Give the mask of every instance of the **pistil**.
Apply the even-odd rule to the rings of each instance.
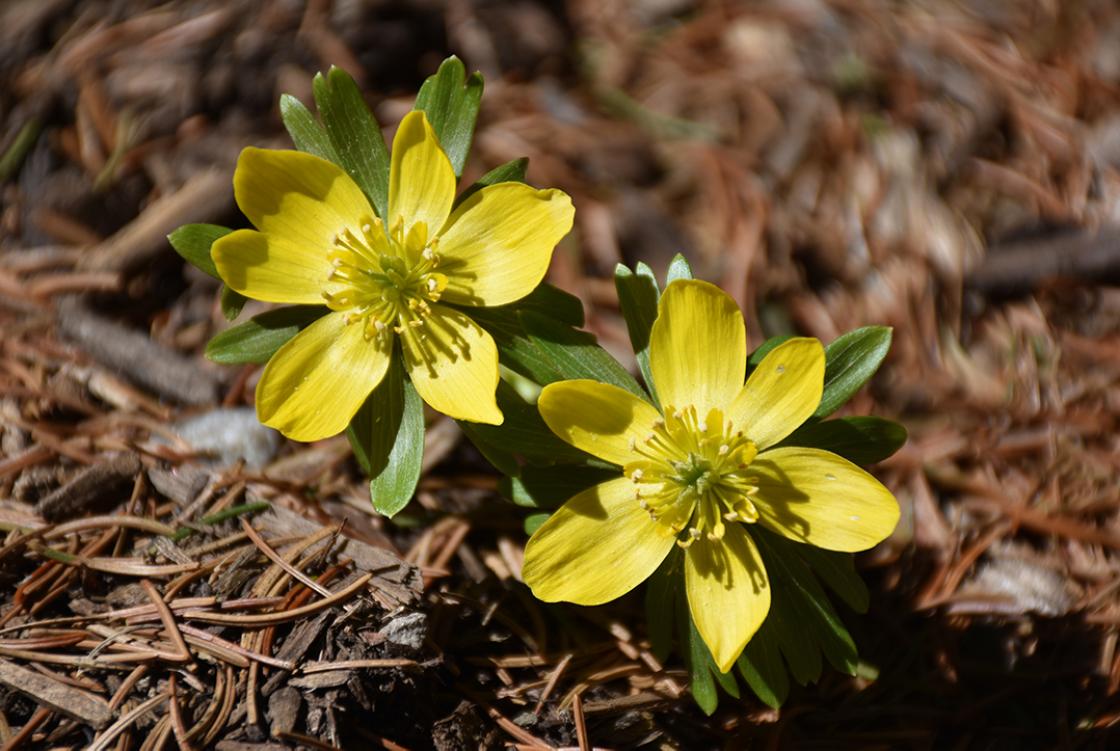
[[[669,534],[678,536],[678,544],[686,548],[701,537],[713,541],[721,540],[726,530],[725,522],[754,523],[759,517],[751,498],[757,490],[756,479],[749,475],[749,466],[757,452],[756,446],[731,424],[718,409],[713,409],[701,419],[694,406],[681,409],[665,408],[666,417],[655,422],[650,433],[643,440],[631,440],[631,447],[640,458],[624,467],[625,474],[635,483],[635,496],[641,508]]]
[[[399,219],[387,234],[380,219],[374,217],[363,223],[358,233],[349,227],[338,234],[329,253],[332,269],[324,283],[323,296],[330,309],[346,313],[347,324],[364,322],[366,340],[388,336],[390,331],[403,334],[408,328],[420,329],[431,312],[430,303],[438,300],[447,284],[446,276],[438,272],[437,239],[428,240],[428,232],[424,223],[416,223],[405,234],[403,220]]]

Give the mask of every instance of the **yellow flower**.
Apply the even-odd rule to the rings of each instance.
[[[670,283],[662,297],[650,341],[650,370],[663,411],[615,386],[587,380],[563,381],[544,387],[538,409],[551,430],[568,443],[622,468],[624,474],[572,497],[530,538],[525,551],[523,578],[539,599],[597,605],[622,596],[654,572],[676,544],[684,548],[685,588],[692,618],[721,671],[728,671],[769,612],[769,580],[749,530],[756,524],[793,540],[836,551],[862,551],[885,539],[895,527],[900,509],[889,491],[861,468],[826,450],[775,446],[814,413],[822,395],[826,356],[817,339],[794,338],[773,349],[744,382],[747,357],[745,327],[740,310],[726,294],[709,283],[689,280]]]
[[[520,183],[502,183],[482,188],[453,208],[457,178],[424,113],[414,110],[402,120],[392,145],[387,221],[377,217],[360,188],[341,168],[326,160],[301,152],[247,148],[241,153],[233,179],[236,203],[257,229],[236,231],[214,242],[211,255],[225,284],[247,297],[268,302],[327,305],[331,310],[280,348],[265,367],[255,395],[259,419],[296,440],[311,441],[340,433],[386,373],[398,339],[410,379],[423,399],[436,410],[460,419],[499,425],[504,420],[494,398],[499,376],[497,350],[492,337],[459,308],[510,304],[531,292],[545,276],[553,249],[572,226],[574,212],[569,197],[558,190],[537,190]]]

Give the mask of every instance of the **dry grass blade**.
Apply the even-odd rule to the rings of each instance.
[[[87,751],[104,751],[130,726],[146,714],[156,708],[169,699],[169,694],[165,692],[156,695],[139,704],[129,711],[122,715],[119,719],[97,736],[87,749]]]
[[[289,622],[320,611],[351,598],[366,586],[374,575],[366,573],[360,576],[353,582],[324,600],[302,607],[279,613],[252,615],[240,615],[213,613],[204,611],[190,610],[184,612],[181,617],[205,622],[250,627],[272,625]]]
[[[331,592],[327,589],[308,577],[286,561],[276,553],[252,527],[247,520],[241,519],[242,526],[249,539],[273,562],[294,578],[324,597],[331,597]]]

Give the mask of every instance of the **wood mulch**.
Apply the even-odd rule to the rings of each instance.
[[[0,627],[0,748],[439,748],[1110,748],[1120,714],[1120,83],[1120,13],[1114,3],[828,0],[818,2],[430,3],[15,0],[0,7]],[[643,260],[660,270],[683,249],[699,275],[720,282],[746,310],[752,343],[792,330],[826,339],[867,322],[894,326],[894,349],[882,371],[849,409],[903,421],[912,440],[876,471],[900,498],[904,518],[893,538],[859,559],[873,596],[869,615],[845,614],[866,662],[857,678],[827,672],[817,685],[796,689],[781,712],[728,696],[710,719],[694,707],[679,660],[662,664],[650,653],[640,595],[594,609],[538,604],[520,582],[521,514],[497,495],[497,479],[448,419],[431,416],[421,485],[414,504],[392,523],[374,515],[345,437],[302,446],[258,427],[250,407],[258,368],[218,368],[200,355],[206,340],[224,326],[214,281],[182,265],[164,235],[186,221],[238,224],[229,175],[244,145],[287,147],[275,104],[282,91],[310,102],[311,74],[334,63],[356,75],[382,123],[396,123],[423,78],[452,50],[488,79],[468,180],[513,157],[530,156],[530,181],[567,190],[577,202],[577,230],[557,249],[550,280],[584,298],[591,330],[625,362],[628,342],[609,278],[616,263]]]

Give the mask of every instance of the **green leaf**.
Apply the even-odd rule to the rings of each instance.
[[[894,454],[907,441],[907,431],[901,424],[874,416],[857,416],[807,423],[801,426],[778,445],[785,446],[801,446],[821,448],[837,454],[856,464],[866,466],[883,460]]]
[[[764,560],[771,584],[772,600],[770,613],[737,662],[739,672],[759,698],[772,707],[779,707],[789,695],[789,673],[802,685],[818,680],[823,668],[822,655],[838,670],[853,675],[861,668],[855,644],[821,586],[821,581],[857,611],[866,609],[869,594],[855,570],[851,554],[828,551],[791,541],[756,527],[751,533]]]
[[[645,600],[646,621],[648,626],[652,653],[662,662],[666,660],[672,648],[674,618],[672,614],[677,612],[677,599],[681,589],[680,581],[681,573],[679,566],[681,558],[681,550],[675,547],[666,557],[648,581]]]
[[[338,158],[338,162],[363,190],[379,217],[385,218],[388,210],[389,154],[379,124],[366,104],[354,80],[342,69],[332,67],[327,75],[317,74],[313,81],[314,97],[328,137]]]
[[[422,401],[411,383],[405,378],[399,357],[395,357],[384,378],[355,415],[347,429],[347,435],[359,464],[370,479],[370,494],[374,510],[391,519],[408,504],[420,479],[424,445],[425,428]]]
[[[856,645],[832,605],[813,571],[800,555],[799,544],[784,539],[771,545],[771,551],[778,551],[779,567],[785,575],[787,586],[792,586],[797,596],[791,598],[800,617],[807,625],[812,636],[831,665],[836,669],[855,676],[859,661]]]
[[[780,335],[768,339],[751,354],[748,359],[748,373],[759,365],[766,355],[776,347],[794,337],[787,335]]]
[[[765,622],[747,645],[736,664],[740,674],[759,699],[769,706],[776,709],[780,708],[788,696],[790,685],[788,673],[782,659],[779,644],[775,641],[772,629],[765,628]]]
[[[223,285],[220,294],[220,305],[224,316],[227,320],[232,321],[236,319],[241,313],[248,299],[239,293],[227,286]]]
[[[525,332],[521,316],[522,312],[529,311],[557,321],[556,326],[570,331],[567,326],[581,326],[584,321],[584,304],[579,299],[548,284],[542,284],[526,297],[514,303],[496,308],[477,308],[470,311],[470,316],[492,336],[501,356],[502,364],[538,384],[548,384],[566,378],[558,363]]]
[[[516,313],[530,311],[574,327],[582,327],[585,321],[583,304],[580,298],[547,283],[541,283],[530,294],[513,304],[487,309],[499,314],[506,310]]]
[[[455,203],[458,205],[471,195],[484,187],[505,182],[517,182],[524,183],[529,161],[528,158],[523,157],[505,163],[488,172],[458,196]]]
[[[683,589],[683,577],[677,563],[682,555],[676,550],[668,557],[675,560],[665,572],[675,590],[674,600],[678,634],[681,639],[682,655],[690,675],[690,689],[696,703],[706,714],[711,715],[717,707],[719,698],[717,685],[734,698],[739,698],[739,687],[732,673],[720,673],[707,646],[692,621],[686,596]],[[665,620],[665,612],[658,616]]]
[[[699,634],[691,618],[687,613],[687,604],[684,597],[677,598],[683,605],[687,626],[682,629],[686,643],[684,656],[690,675],[690,689],[697,704],[707,715],[713,714],[718,705],[719,695],[716,688],[717,684],[735,698],[739,698],[739,689],[732,672],[723,674],[718,671],[708,648]]]
[[[522,312],[519,317],[526,333],[532,342],[553,364],[557,376],[548,381],[585,378],[612,384],[626,390],[643,399],[649,399],[644,391],[624,367],[599,346],[594,335],[570,327],[551,318],[528,310]],[[539,381],[543,386],[547,382]]]
[[[232,232],[230,228],[208,224],[188,224],[179,227],[167,236],[168,241],[180,256],[203,272],[216,279],[221,279],[210,253],[212,242]]]
[[[633,272],[626,266],[618,264],[615,270],[615,285],[621,311],[626,322],[630,340],[641,372],[647,388],[654,400],[654,405],[658,405],[649,363],[649,342],[652,326],[658,314],[658,302],[660,293],[655,276],[649,266],[640,261]]]
[[[530,465],[522,466],[518,477],[504,477],[499,484],[500,491],[517,505],[532,508],[554,509],[578,493],[602,482],[619,476],[619,470],[577,465],[563,464],[543,467]]]
[[[684,255],[678,253],[672,260],[667,271],[666,278],[666,287],[675,280],[682,279],[694,279],[691,267]]]
[[[469,315],[492,335],[499,347],[504,346],[512,350],[515,363],[522,357],[527,358],[532,367],[550,367],[542,353],[538,352],[525,333],[519,315],[523,311],[527,310],[536,312],[574,327],[582,326],[584,322],[584,312],[582,302],[579,298],[549,284],[541,283],[527,296],[513,303],[501,306],[469,309]],[[518,372],[531,378],[531,374],[520,368]]]
[[[473,315],[474,320],[492,335],[499,350],[501,364],[539,384],[545,384],[564,379],[552,361],[523,331],[518,320],[511,321],[507,318],[492,318],[481,315]]]
[[[832,414],[863,386],[877,370],[890,348],[892,331],[888,326],[868,326],[846,333],[830,343],[826,349],[826,369],[823,396],[814,417],[822,418]]]
[[[853,554],[826,550],[809,545],[805,545],[797,547],[797,552],[824,584],[835,593],[856,613],[866,613],[870,603],[870,595],[866,585],[855,566],[855,558]]]
[[[684,605],[687,623],[682,629],[685,642],[683,654],[690,677],[690,691],[697,704],[706,715],[712,715],[717,708],[719,698],[712,672],[707,663],[711,659],[706,648],[691,619],[687,614],[687,605]]]
[[[498,426],[458,421],[474,443],[476,437],[489,448],[495,449],[502,467],[487,455],[487,459],[507,475],[519,475],[519,465],[515,460],[511,466],[509,457],[521,457],[527,460],[551,464],[558,462],[576,463],[593,460],[591,456],[562,441],[545,424],[536,407],[520,396],[515,389],[503,380],[499,382],[496,393],[496,400],[505,417],[502,425]],[[476,442],[476,446],[486,455],[484,448]]]
[[[802,619],[789,593],[780,591],[776,588],[782,581],[781,576],[768,569],[773,589],[771,608],[763,627],[770,626],[787,665],[789,673],[798,684],[803,686],[818,680],[823,669],[823,663],[819,647],[813,640],[807,625]]]
[[[764,530],[753,530],[752,535],[763,557],[771,582],[772,599],[771,613],[762,626],[773,628],[783,654],[795,679],[802,685],[818,680],[823,667],[821,659],[822,653],[836,669],[853,674],[858,664],[858,656],[854,642],[836,613],[823,588],[802,556],[807,546],[787,540]]]
[[[265,363],[285,343],[301,330],[328,311],[324,306],[292,306],[277,309],[255,316],[247,322],[221,332],[209,341],[205,352],[208,359],[221,364]]]
[[[325,129],[299,99],[289,94],[281,94],[279,106],[281,118],[296,148],[301,151],[315,155],[337,164],[341,161]]]
[[[483,80],[480,73],[475,72],[468,78],[463,64],[455,55],[444,60],[437,72],[425,80],[417,95],[415,109],[424,111],[453,167],[456,177],[460,176],[469,154],[483,90]]]
[[[229,228],[208,224],[187,224],[178,228],[168,235],[168,239],[173,248],[187,261],[203,272],[216,279],[221,279],[211,255],[211,247],[214,241],[232,232]],[[248,299],[223,284],[220,294],[220,302],[223,314],[227,320],[234,320],[241,312]]]
[[[536,532],[548,519],[552,514],[549,512],[542,512],[528,515],[525,519],[523,523],[525,533],[530,536]]]
[[[520,474],[521,468],[516,456],[512,452],[493,444],[490,440],[492,434],[480,432],[479,427],[483,424],[464,421],[458,421],[459,427],[475,447],[492,466],[505,475],[512,477]]]

